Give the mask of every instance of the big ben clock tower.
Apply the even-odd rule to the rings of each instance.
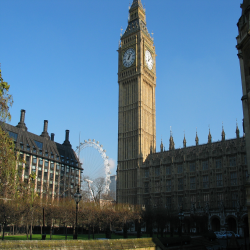
[[[140,189],[140,168],[147,155],[151,152],[155,152],[156,136],[155,101],[156,76],[155,49],[152,38],[148,32],[146,25],[146,15],[145,10],[142,5],[141,0],[134,0],[129,11],[129,19],[127,28],[121,38],[121,42],[118,50],[119,56],[118,65],[119,100],[118,145],[117,191],[117,199],[118,203],[142,204],[137,195]]]

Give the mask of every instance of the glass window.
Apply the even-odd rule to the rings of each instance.
[[[229,166],[231,167],[236,166],[236,157],[234,156],[235,157],[230,157],[229,160]]]
[[[48,152],[46,150],[45,155],[47,158],[48,156]]]
[[[27,145],[26,150],[29,151],[30,151],[30,149],[29,145]]]
[[[203,161],[202,164],[202,169],[204,170],[208,170],[208,161]]]
[[[74,169],[73,167],[71,171],[72,173],[73,175],[74,173]]]
[[[209,188],[209,179],[208,175],[204,175],[206,176],[203,176],[203,188]]]
[[[32,163],[35,164],[37,163],[37,159],[34,155],[32,158]]]
[[[36,153],[36,149],[37,148],[33,147],[33,153]]]
[[[43,143],[38,141],[34,140],[35,143],[38,148],[41,149],[43,148]]]
[[[217,187],[223,186],[223,183],[222,174],[217,174],[216,177]]]
[[[223,201],[223,193],[218,193],[217,196],[217,200],[219,201]]]
[[[159,176],[160,174],[160,168],[155,168],[155,176]]]
[[[166,183],[166,191],[169,192],[171,191],[171,180],[167,180]]]
[[[55,163],[51,162],[50,167],[52,169],[54,169],[54,164]]]
[[[41,171],[42,171],[42,167],[38,167],[38,170]]]
[[[166,203],[168,207],[171,207],[171,197],[166,197]]]
[[[234,207],[234,209],[237,205],[238,193],[236,192],[232,192],[232,207]]]
[[[191,195],[190,198],[191,203],[196,203],[196,195]]]
[[[26,163],[29,163],[30,159],[30,157],[27,153],[26,158]]]
[[[190,189],[196,189],[196,178],[194,177],[190,177]]]
[[[194,162],[193,162],[191,163],[190,164],[190,172],[195,172],[196,168],[196,166]]]
[[[230,176],[231,178],[231,186],[237,185],[237,172],[231,172]]]
[[[183,190],[183,178],[179,178],[178,181],[178,190],[180,190],[178,191]]]
[[[182,196],[178,196],[178,206],[182,206],[183,204],[183,197]]]
[[[70,169],[69,166],[66,166],[66,172],[68,173]]]
[[[48,169],[46,168],[45,167],[44,172],[48,172]]]
[[[60,168],[60,164],[56,164],[56,169],[59,170]]]
[[[160,192],[160,181],[156,181],[155,184],[155,192]]]
[[[54,159],[54,156],[52,152],[51,154],[51,158]]]
[[[48,161],[45,161],[45,167],[48,167],[49,163]]]
[[[149,183],[147,182],[148,183],[144,183],[144,193],[149,193]]]
[[[244,157],[244,164],[247,165],[247,158],[245,154]]]
[[[39,150],[39,154],[42,155],[42,150]]]
[[[10,131],[6,131],[9,133],[9,137],[11,137],[15,142],[17,139],[18,134]]]
[[[222,167],[222,163],[221,159],[216,159],[216,169],[220,169]]]
[[[41,165],[42,167],[43,163],[43,159],[40,158],[39,161],[39,165]]]
[[[204,194],[204,202],[209,202],[209,194]]]
[[[178,173],[183,173],[183,166],[182,165],[178,165],[177,169]]]
[[[171,173],[171,168],[172,167],[168,166],[166,168],[166,175],[170,175]]]

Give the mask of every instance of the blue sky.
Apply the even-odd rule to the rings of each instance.
[[[11,124],[15,126],[19,122],[21,108],[26,110],[26,125],[31,133],[41,134],[43,127],[43,120],[49,120],[48,133],[55,133],[55,141],[62,143],[65,138],[65,130],[70,129],[70,139],[73,149],[78,145],[80,131],[82,141],[86,139],[96,139],[103,145],[115,167],[117,159],[118,107],[118,85],[117,81],[118,59],[117,52],[121,26],[125,30],[127,24],[129,0],[88,1],[84,0],[0,0],[1,9],[0,22],[1,37],[0,48],[0,60],[3,79],[11,85],[10,91],[14,99],[14,103],[11,109],[12,119]],[[156,99],[156,116],[157,150],[158,152],[161,138],[167,150],[171,125],[176,148],[182,147],[184,129],[188,147],[195,144],[196,126],[201,145],[207,142],[208,130],[210,125],[213,141],[220,140],[223,121],[227,140],[235,137],[236,119],[238,120],[240,131],[242,136],[242,112],[241,99],[242,93],[239,64],[236,51],[237,22],[241,14],[240,4],[243,0],[211,0],[207,1],[193,0],[144,0],[147,17],[147,26],[150,34],[153,30],[157,56],[156,62],[157,76]],[[114,166],[111,173],[115,173]]]

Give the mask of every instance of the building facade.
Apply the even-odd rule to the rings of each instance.
[[[243,121],[244,129],[246,140],[247,158],[248,166],[248,170],[250,173],[250,35],[249,37],[250,31],[250,0],[244,0],[241,6],[242,10],[242,14],[237,24],[238,28],[238,32],[239,34],[236,39],[237,39],[238,58],[239,58],[241,75],[242,85],[242,103],[244,120]],[[246,185],[247,195],[248,193],[247,200],[248,211],[249,217],[248,215],[249,220],[248,224],[250,225],[250,179]]]
[[[141,167],[141,179],[138,185],[138,193],[144,205],[159,208],[165,208],[173,213],[177,213],[182,209],[186,219],[192,215],[203,216],[208,216],[208,228],[217,231],[225,228],[226,222],[231,230],[237,232],[241,231],[240,224],[247,222],[247,213],[245,185],[248,179],[248,174],[245,137],[240,137],[237,125],[236,134],[236,139],[225,140],[225,133],[223,129],[222,133],[222,137],[221,141],[212,143],[212,137],[209,130],[208,140],[208,144],[199,145],[199,139],[197,133],[195,138],[196,146],[186,147],[186,140],[184,136],[183,149],[175,149],[172,135],[170,136],[169,145],[169,150],[165,151],[161,142],[161,152],[150,154]]]
[[[134,0],[129,11],[129,17],[127,29],[121,37],[121,39],[118,51],[119,55],[118,64],[119,102],[118,147],[117,188],[117,201],[120,203],[138,204],[137,184],[140,178],[140,174],[139,169],[149,153],[155,151],[156,135],[155,108],[156,69],[155,60],[156,55],[153,40],[148,31],[146,25],[146,17],[145,10],[142,5],[141,0]]]
[[[117,203],[123,203],[138,204],[148,206],[165,208],[174,213],[183,210],[186,218],[192,216],[206,216],[208,223],[208,228],[215,230],[226,229],[227,223],[232,231],[239,232],[241,223],[247,224],[248,215],[247,211],[246,192],[250,162],[250,140],[250,107],[249,103],[250,83],[250,39],[249,32],[250,0],[244,0],[242,6],[242,16],[238,22],[239,32],[237,39],[242,79],[243,95],[244,129],[245,134],[242,138],[237,125],[235,139],[225,140],[225,133],[223,128],[221,141],[212,143],[212,137],[209,129],[208,143],[200,146],[197,133],[195,139],[195,146],[186,147],[186,140],[184,136],[183,149],[175,149],[174,140],[171,134],[169,141],[169,150],[165,151],[163,144],[161,144],[161,152],[155,153],[155,146],[156,135],[155,126],[155,98],[156,76],[155,49],[153,40],[146,28],[146,15],[140,0],[134,0],[129,11],[128,27],[122,36],[118,51],[119,55],[118,65],[119,101],[118,144],[117,189]]]
[[[28,182],[30,176],[35,176],[34,181],[36,193],[42,198],[47,198],[49,197],[53,199],[58,198],[69,197],[76,192],[77,187],[81,184],[81,174],[82,170],[81,165],[69,141],[69,130],[66,130],[65,140],[62,144],[54,142],[54,133],[52,133],[50,137],[47,131],[48,129],[48,121],[44,120],[44,126],[43,131],[40,136],[29,132],[25,123],[25,110],[21,110],[21,114],[20,121],[16,127],[2,122],[2,128],[9,133],[9,135],[14,141],[16,149],[20,152],[20,157],[25,160],[25,163],[20,163],[19,168],[19,174],[22,180]]]

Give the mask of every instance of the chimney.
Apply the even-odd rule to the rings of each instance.
[[[27,131],[27,128],[24,122],[25,120],[25,113],[26,111],[22,109],[21,111],[20,120],[20,121],[16,127],[17,127],[23,130],[23,131]]]
[[[69,141],[69,130],[66,130],[65,139],[65,141]]]
[[[44,120],[44,128],[43,132],[47,132],[48,126],[48,120]]]
[[[54,141],[54,138],[55,134],[53,133],[51,133],[51,141]]]
[[[69,130],[66,130],[65,136],[65,140],[63,144],[63,145],[67,146],[72,147],[69,140]]]
[[[21,111],[20,122],[23,123],[24,123],[25,117],[25,113],[26,111],[22,109]]]
[[[44,126],[43,131],[41,135],[41,136],[47,138],[45,139],[50,139],[48,132],[47,133],[48,127],[48,120],[44,120]]]

